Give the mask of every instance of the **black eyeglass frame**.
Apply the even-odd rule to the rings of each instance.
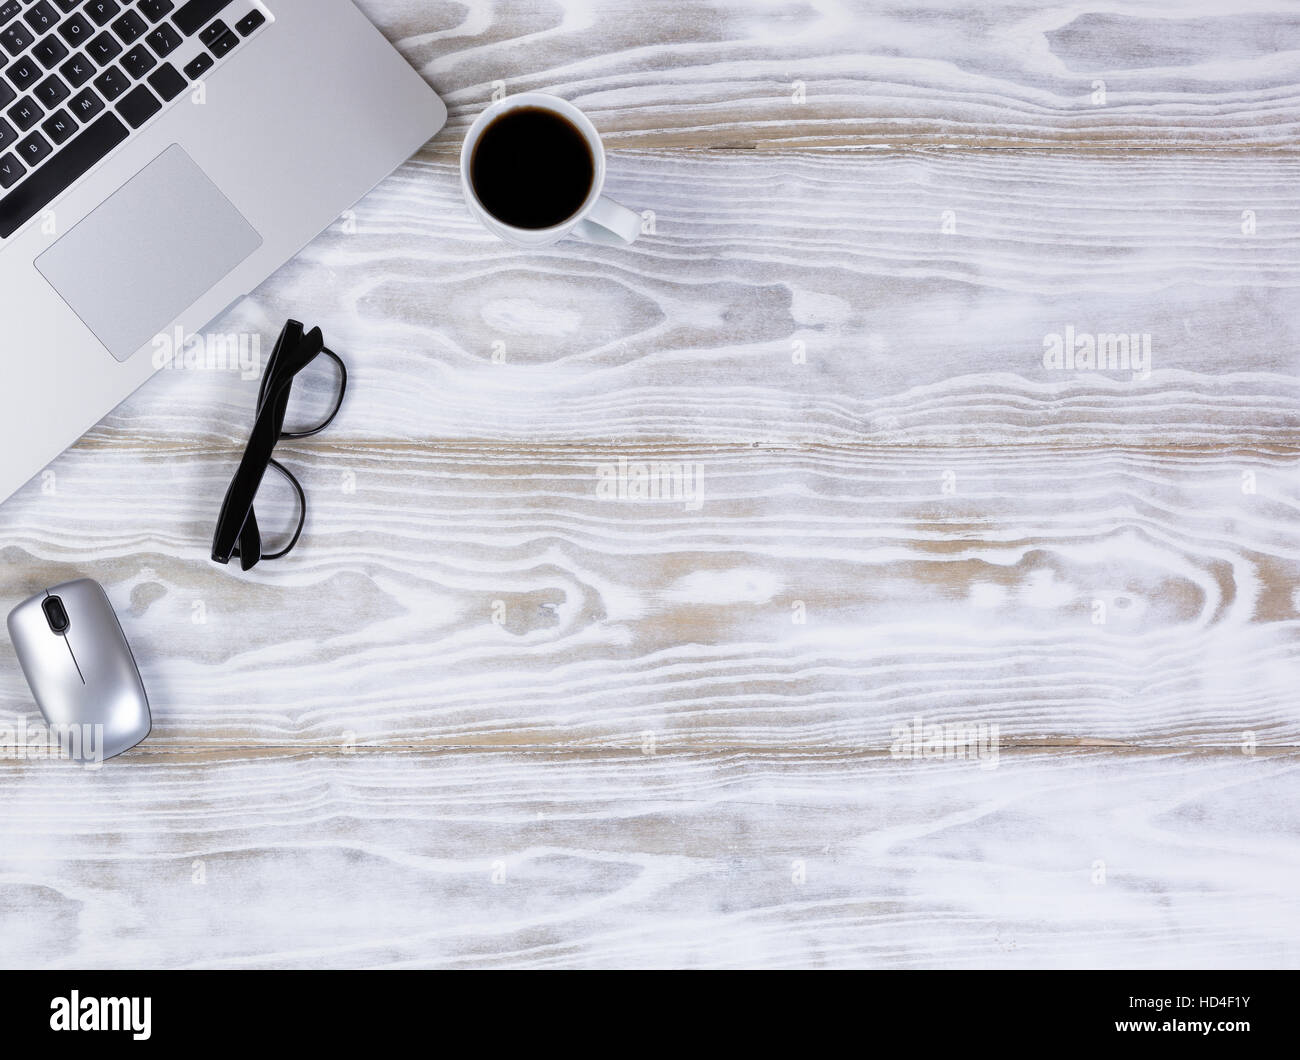
[[[261,561],[283,558],[296,546],[306,524],[306,496],[298,479],[273,456],[275,446],[282,440],[304,439],[323,432],[339,414],[347,388],[347,369],[341,358],[326,347],[319,327],[305,333],[301,322],[288,320],[277,339],[260,384],[254,424],[239,465],[227,489],[214,532],[211,557],[214,562],[225,564],[237,557],[245,572]],[[340,376],[337,400],[323,422],[304,431],[284,431],[284,422],[294,379],[322,353],[336,363]],[[253,505],[268,467],[273,467],[290,481],[299,501],[299,523],[287,545],[273,553],[263,553],[260,533]]]

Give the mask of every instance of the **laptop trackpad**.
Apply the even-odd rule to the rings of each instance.
[[[36,260],[37,268],[116,359],[123,361],[147,344],[261,244],[262,238],[182,148],[173,144]]]

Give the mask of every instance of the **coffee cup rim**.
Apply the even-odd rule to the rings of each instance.
[[[503,229],[537,238],[563,233],[575,226],[602,195],[605,178],[605,156],[603,144],[598,131],[587,115],[570,101],[548,93],[530,91],[507,96],[493,102],[479,114],[466,133],[460,156],[460,172],[463,187],[475,205]],[[586,199],[569,217],[555,225],[544,228],[522,228],[501,220],[486,207],[475,190],[470,175],[473,149],[488,124],[502,113],[524,106],[532,106],[553,111],[570,120],[582,133],[592,151],[594,170],[592,186]]]

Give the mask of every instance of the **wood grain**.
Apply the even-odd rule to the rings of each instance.
[[[213,513],[238,452],[204,456],[115,447],[66,457],[53,496],[31,488],[8,504],[2,588],[14,600],[73,575],[89,558],[134,630],[147,681],[162,703],[150,749],[311,744],[562,750],[635,746],[644,732],[693,751],[888,749],[892,727],[918,716],[999,725],[1006,747],[1112,742],[1127,747],[1238,747],[1248,731],[1264,746],[1300,745],[1295,709],[1300,570],[1300,452],[1078,452],[1031,448],[903,451],[824,446],[813,450],[561,447],[517,452],[396,445],[343,448],[305,442],[284,452],[310,495],[310,521],[298,555],[243,576],[207,562]],[[623,460],[700,467],[701,504],[599,497],[600,468]],[[27,690],[4,644],[0,705],[27,710]]]
[[[792,754],[696,756],[671,753],[586,756],[459,754],[251,755],[233,751],[160,767],[146,754],[96,772],[0,763],[7,812],[1,816],[0,964],[37,956],[49,966],[382,967],[1239,967],[1296,965],[1297,758],[1037,753],[986,771],[971,763]]]
[[[452,121],[434,150],[452,153],[473,115],[488,102],[498,81],[510,92],[540,90],[565,95],[590,113],[615,147],[762,148],[859,148],[883,145],[1182,150],[1194,146],[1291,149],[1300,133],[1300,18],[1289,0],[1244,0],[1228,8],[1215,0],[1123,0],[1099,5],[1060,0],[1029,4],[1008,0],[841,0],[694,0],[690,3],[647,3],[642,0],[499,0],[467,4],[443,0],[364,0],[359,4],[448,100]]]
[[[1087,160],[1024,152],[1013,156],[926,151],[843,157],[730,158],[625,151],[612,164],[610,193],[655,215],[655,230],[630,251],[568,243],[526,254],[498,242],[469,219],[452,165],[426,160],[409,165],[211,330],[259,337],[268,347],[284,318],[309,314],[353,368],[355,407],[330,438],[504,441],[513,445],[591,440],[961,445],[1022,444],[1120,445],[1293,444],[1300,421],[1300,159],[1196,156]],[[240,442],[256,385],[233,372],[164,372],[96,433],[99,440],[122,433],[162,446]],[[1045,369],[1045,337],[1078,333],[1139,333],[1151,337],[1150,378],[1119,371]],[[1244,210],[1253,217],[1254,234],[1242,233]],[[941,229],[950,210],[956,232]]]

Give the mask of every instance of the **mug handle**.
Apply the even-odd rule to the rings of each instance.
[[[641,233],[642,217],[634,211],[602,196],[596,202],[586,216],[575,228],[575,234],[588,241],[608,245],[624,245],[633,243]]]

